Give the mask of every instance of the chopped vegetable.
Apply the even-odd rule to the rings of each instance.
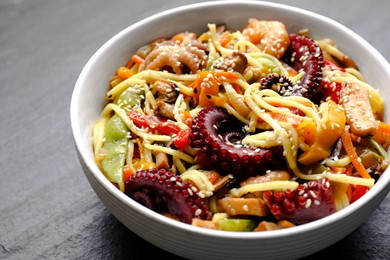
[[[330,155],[333,145],[337,140],[340,136],[344,129],[346,120],[345,115],[343,112],[335,102],[331,100],[321,104],[323,116],[321,120],[320,130],[317,133],[314,143],[310,148],[310,150],[304,153],[299,157],[298,161],[305,165],[309,165],[313,163],[317,162],[326,158]]]
[[[351,185],[351,198],[350,203],[352,203],[356,201],[357,199],[361,198],[364,194],[368,192],[369,188],[367,186],[357,185]]]
[[[133,55],[132,57],[132,61],[137,64],[139,65],[143,64],[145,60],[141,57],[138,55]]]
[[[134,85],[132,85],[129,87],[119,95],[115,101],[115,103],[119,105],[119,106],[127,111],[129,111],[135,107],[140,106],[143,102],[145,93],[144,90]]]
[[[233,81],[239,79],[239,74],[232,72],[227,72],[220,70],[213,70],[211,71],[200,71],[198,77],[191,86],[193,89],[194,93],[193,97],[193,101],[194,105],[198,104],[203,107],[212,106],[216,104],[216,102],[224,100],[217,96],[220,89],[220,85],[225,81]]]
[[[104,157],[101,162],[101,165],[109,180],[114,183],[121,184],[123,183],[123,170],[125,162],[128,140],[126,136],[128,131],[127,127],[119,116],[115,114],[107,121],[105,133],[105,141],[101,149],[104,154]]]
[[[222,219],[217,222],[221,230],[230,231],[251,231],[257,226],[257,222],[255,220],[249,219],[240,219],[224,218],[226,219]]]
[[[152,115],[143,115],[134,110],[133,110],[128,113],[129,118],[133,121],[135,125],[139,127],[148,128],[152,130],[155,130],[163,134],[166,134],[174,137],[174,144],[177,148],[182,149],[186,147],[190,140],[189,139],[190,132],[188,128],[182,130],[178,125],[178,124],[173,121],[162,119]]]
[[[363,165],[355,150],[348,128],[346,127],[343,132],[341,136],[342,143],[344,148],[351,160],[351,161],[355,168],[358,172],[363,178],[371,178],[367,171]]]
[[[125,80],[132,76],[134,74],[129,68],[125,67],[120,67],[117,71],[117,75],[123,80]]]
[[[373,111],[371,108],[369,97],[369,92],[364,88],[353,83],[345,83],[342,87],[340,91],[340,102],[343,106],[345,110],[347,121],[351,128],[350,131],[354,134],[359,136],[363,136],[369,134],[375,134],[378,128],[377,123],[375,119]]]

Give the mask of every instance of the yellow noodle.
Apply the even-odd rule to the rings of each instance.
[[[249,124],[249,120],[244,117],[237,112],[233,107],[226,103],[222,106],[228,111],[228,113],[233,115],[238,119],[245,124]]]
[[[145,148],[155,151],[163,152],[170,155],[175,156],[189,163],[194,164],[194,160],[192,156],[189,155],[178,150],[173,149],[171,148],[165,147],[158,145],[154,145],[146,143],[144,145]]]
[[[249,47],[251,50],[251,52],[255,52],[259,53],[261,52],[259,48],[256,45],[249,41],[242,39],[241,39],[237,41],[234,46],[234,49],[239,50],[241,52],[246,53]]]
[[[106,95],[107,99],[113,100],[122,93],[128,88],[133,85],[139,85],[145,87],[143,88],[148,87],[145,82],[139,79],[135,78],[135,76],[133,76],[123,81],[117,85],[109,91],[108,91]]]
[[[280,141],[284,149],[284,155],[286,158],[289,166],[293,171],[297,171],[297,164],[292,152],[291,145],[287,131],[279,124],[277,120],[273,119],[269,114],[265,113],[264,109],[261,109],[256,101],[260,101],[256,97],[255,91],[257,90],[257,86],[253,84],[250,88],[245,91],[245,99],[247,103],[251,108],[257,115],[258,117],[262,119],[270,125],[274,130],[277,137],[278,142]]]
[[[180,173],[182,173],[186,171],[187,170],[184,165],[180,158],[176,156],[173,156],[173,159],[172,159],[175,166],[179,172]]]
[[[99,155],[100,149],[102,148],[104,141],[105,130],[105,126],[107,122],[107,117],[103,117],[98,120],[98,122],[94,125],[93,132],[93,144],[95,157]]]
[[[220,43],[217,40],[216,25],[214,24],[208,24],[208,26],[211,36],[211,41],[215,47],[215,49],[219,51],[222,55],[222,56],[226,56],[230,54],[235,51],[233,49],[229,49],[222,47]],[[215,56],[214,58],[216,58]]]
[[[361,185],[366,186],[370,188],[374,185],[375,181],[373,178],[367,179],[369,178],[363,178],[359,177],[349,176],[341,174],[337,174],[329,172],[324,173],[324,177],[326,177],[331,181],[339,182],[343,183],[347,183],[357,185]]]
[[[274,190],[285,190],[287,189],[294,190],[298,187],[298,183],[294,181],[271,181],[269,182],[250,184],[245,185],[239,188],[234,188],[229,191],[232,196],[235,197],[240,197],[248,193],[261,191]]]
[[[218,197],[215,195],[214,195],[210,197],[209,202],[209,208],[212,213],[217,213],[213,215],[213,219],[215,215],[219,213],[218,204]]]
[[[211,192],[207,194],[212,195],[213,190],[214,192],[214,186],[203,172],[204,171],[198,170],[187,170],[187,171],[181,174],[180,177],[185,181],[190,181],[194,183],[195,185],[199,190]]]
[[[358,79],[359,80],[364,82],[365,81],[363,76],[357,69],[353,68],[346,68],[346,70],[345,68],[346,72],[352,75]]]
[[[351,163],[350,157],[348,156],[346,156],[340,159],[336,160],[335,160],[328,158],[324,160],[324,165],[331,167],[344,167]]]

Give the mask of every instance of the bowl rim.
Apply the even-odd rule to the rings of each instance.
[[[196,9],[208,8],[220,6],[237,5],[254,5],[286,10],[317,19],[336,27],[344,33],[360,42],[374,55],[376,60],[384,67],[386,67],[390,78],[390,66],[386,59],[373,47],[365,40],[360,36],[340,23],[332,19],[314,12],[285,4],[262,1],[245,0],[241,1],[237,0],[222,0],[196,3],[183,5],[159,12],[138,21],[132,24],[115,34],[109,39],[93,54],[84,67],[78,77],[72,95],[70,105],[70,117],[73,139],[80,158],[96,180],[108,191],[127,206],[133,208],[146,217],[152,219],[165,225],[178,228],[188,232],[196,233],[203,236],[228,238],[237,239],[266,239],[291,236],[308,232],[315,229],[323,228],[332,223],[340,221],[349,215],[357,211],[376,196],[384,189],[390,185],[390,174],[382,174],[379,181],[360,199],[347,207],[324,218],[290,228],[278,230],[274,230],[271,232],[236,232],[206,229],[179,222],[166,217],[145,207],[129,198],[112,184],[102,173],[93,159],[89,158],[87,148],[83,144],[83,135],[79,127],[78,116],[79,112],[78,107],[80,101],[82,87],[86,80],[86,76],[94,64],[110,45],[119,40],[135,29],[151,21],[161,18],[165,16]]]

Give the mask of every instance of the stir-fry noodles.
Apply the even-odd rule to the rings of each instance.
[[[223,25],[208,24],[208,30],[199,35],[192,32],[181,32],[169,38],[159,39],[141,48],[129,58],[129,62],[118,69],[110,82],[110,88],[107,93],[107,102],[93,131],[95,159],[105,176],[123,192],[136,201],[155,211],[182,222],[206,228],[235,231],[264,231],[290,227],[319,219],[345,208],[368,192],[389,164],[387,150],[390,140],[390,125],[383,122],[384,104],[379,92],[364,79],[354,61],[339,49],[331,39],[311,39],[309,30],[290,33],[282,22],[249,19],[245,28],[236,32]]]

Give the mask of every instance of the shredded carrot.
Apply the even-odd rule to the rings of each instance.
[[[144,59],[138,55],[133,55],[132,57],[132,61],[135,63],[140,65],[144,63]]]
[[[132,58],[126,63],[127,64],[123,67],[126,67],[130,69],[134,64],[134,62]]]
[[[349,132],[349,128],[346,127],[341,135],[341,140],[345,150],[350,158],[351,161],[353,165],[361,177],[366,178],[371,178],[371,176],[370,176],[361,162],[356,152]]]

